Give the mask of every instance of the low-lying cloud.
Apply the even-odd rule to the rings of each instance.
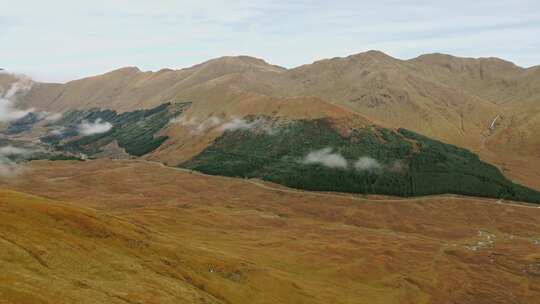
[[[60,127],[56,127],[51,130],[50,133],[50,134],[55,136],[59,136],[63,135],[66,131],[66,128],[61,126]]]
[[[268,125],[268,121],[263,118],[257,118],[256,120],[250,121],[241,118],[233,117],[232,120],[225,123],[221,126],[221,130],[225,132],[226,131],[248,130],[252,130],[256,129],[261,130],[270,135],[274,135],[276,130]]]
[[[180,124],[191,129],[190,134],[199,134],[205,131],[221,124],[222,120],[219,118],[213,116],[199,123],[196,118],[192,118],[188,119],[184,117],[176,118],[170,121],[170,123],[175,124]]]
[[[9,145],[7,146],[1,147],[0,148],[0,155],[3,156],[28,156],[33,153],[31,152],[33,151],[23,148],[16,147]]]
[[[35,112],[34,108],[26,109],[21,109],[17,108],[17,101],[31,90],[34,84],[33,80],[27,76],[18,74],[9,73],[4,71],[0,71],[0,74],[7,74],[16,79],[5,92],[0,87],[0,122],[11,122],[23,118],[29,114]],[[40,121],[44,119],[48,121],[54,121],[60,119],[63,115],[60,113],[52,113],[50,112],[43,111],[35,113]]]
[[[63,114],[61,113],[51,113],[47,112],[47,114],[45,118],[46,120],[51,121],[55,121],[60,119],[61,117],[62,119]]]
[[[342,155],[338,153],[334,153],[332,148],[329,147],[314,151],[307,154],[302,161],[302,163],[307,164],[319,164],[331,168],[340,168],[344,169],[348,167],[347,161]]]
[[[31,155],[33,151],[27,149],[15,147],[10,145],[8,146],[0,147],[0,178],[7,178],[15,176],[22,172],[22,167],[10,158],[14,157],[27,157]]]
[[[222,119],[213,116],[209,118],[201,123],[197,125],[196,124],[196,129],[195,129],[197,133],[201,133],[207,130],[217,126],[221,124],[222,123]]]
[[[44,111],[37,113],[38,117],[39,121],[40,120],[53,121],[59,120],[63,116],[62,113],[55,113]]]
[[[20,110],[16,109],[13,103],[9,100],[4,98],[0,98],[0,122],[9,122],[23,118],[25,116],[31,112],[27,110]]]
[[[224,132],[227,131],[248,130],[259,129],[271,135],[275,133],[274,129],[266,124],[266,120],[261,118],[251,121],[236,117],[227,120],[214,116],[212,116],[207,119],[200,122],[195,118],[188,119],[183,117],[171,120],[170,123],[177,124],[191,128],[191,134],[200,134],[206,131],[219,126],[219,130]]]
[[[21,94],[25,94],[29,91],[30,91],[34,84],[32,80],[28,76],[16,74],[9,74],[17,79],[16,80],[4,95],[3,97],[7,99],[13,99],[17,97],[17,96]]]
[[[110,123],[101,119],[102,118],[99,118],[93,122],[83,121],[79,126],[79,133],[86,136],[89,135],[99,134],[107,132],[112,129],[113,125]]]
[[[21,75],[9,74],[17,79],[16,80],[5,93],[1,91],[0,98],[0,122],[10,122],[24,117],[29,113],[33,111],[33,109],[22,110],[16,108],[16,104],[17,98],[24,95],[31,89],[33,85],[33,81],[29,78],[25,76]]]
[[[334,152],[334,148],[327,147],[322,149],[309,152],[300,162],[304,164],[319,164],[329,168],[348,169],[353,169],[359,171],[377,171],[386,169],[387,167],[374,158],[368,156],[364,156],[355,161],[348,161],[343,155],[338,152]],[[403,170],[403,163],[397,161],[388,169],[394,171]]]
[[[258,122],[256,121],[249,122],[243,119],[238,118],[234,118],[230,121],[225,123],[221,126],[221,130],[224,131],[248,130],[252,129],[256,126]]]
[[[354,167],[356,170],[363,171],[370,171],[382,169],[384,167],[375,159],[370,157],[364,156],[366,157],[361,157],[354,163]]]

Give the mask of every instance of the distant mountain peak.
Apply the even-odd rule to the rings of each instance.
[[[128,74],[141,72],[141,70],[137,67],[133,66],[129,66],[127,67],[123,67],[112,71],[107,74],[111,74],[114,73],[121,74]]]
[[[276,65],[272,65],[262,59],[249,56],[241,55],[239,56],[226,56],[215,58],[194,66],[191,68],[209,67],[224,66],[252,68],[256,68],[268,70],[279,71],[283,71],[287,69]]]
[[[378,50],[369,50],[364,52],[363,52],[352,55],[349,57],[367,57],[381,59],[388,59],[395,60],[395,58],[391,56],[390,56],[383,52]]]
[[[460,57],[442,53],[431,53],[422,55],[410,60],[416,62],[420,62],[428,64],[442,65],[457,64],[466,65],[479,64],[502,68],[519,69],[523,69],[512,62],[508,61],[495,57],[480,57],[476,58],[470,57]]]

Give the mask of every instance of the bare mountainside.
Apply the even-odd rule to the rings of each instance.
[[[539,188],[537,173],[531,169],[540,165],[540,102],[538,98],[540,90],[540,68],[536,67],[525,69],[498,58],[461,58],[440,54],[423,55],[410,60],[398,60],[376,50],[343,58],[328,59],[291,69],[271,65],[262,60],[246,56],[218,58],[186,69],[176,70],[165,69],[157,72],[143,72],[136,68],[124,68],[102,75],[60,84],[39,83],[20,101],[22,106],[54,111],[97,107],[125,111],[141,108],[150,108],[171,100],[194,102],[189,115],[201,121],[211,116],[257,114],[261,110],[267,113],[279,112],[281,116],[321,117],[331,112],[356,112],[383,126],[394,128],[403,127],[443,141],[473,150],[483,158],[497,165],[511,177],[531,186]],[[0,85],[6,87],[10,81],[9,76],[0,75]],[[171,130],[172,135],[183,132]]]
[[[401,199],[352,197],[348,195],[303,192],[257,181],[201,175],[142,161],[97,160],[82,162],[33,161],[18,178],[0,182],[0,250],[0,302],[5,303],[503,303],[538,303],[540,271],[538,208],[525,205],[498,204],[493,200],[445,196],[439,197]]]

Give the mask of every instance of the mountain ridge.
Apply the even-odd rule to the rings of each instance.
[[[292,70],[297,69],[303,66],[310,65],[318,62],[339,59],[345,59],[351,57],[355,57],[368,56],[366,55],[385,57],[394,60],[404,62],[418,61],[418,60],[431,57],[445,57],[460,60],[483,61],[488,61],[499,62],[509,64],[521,70],[530,71],[540,70],[540,65],[525,67],[518,65],[511,61],[498,57],[493,56],[483,57],[477,57],[457,56],[446,53],[437,52],[422,54],[412,58],[404,59],[397,58],[378,50],[369,50],[345,56],[340,56],[329,58],[319,59],[310,63],[306,63],[295,66],[289,68],[270,63],[263,59],[258,57],[246,55],[230,55],[213,58],[204,61],[190,66],[179,68],[162,68],[155,71],[147,70],[149,71],[142,70],[136,66],[126,66],[113,69],[99,74],[87,76],[63,82],[56,82],[40,81],[40,83],[47,84],[66,84],[75,81],[99,76],[114,72],[128,69],[143,73],[177,72],[177,71],[188,70],[215,61],[230,59],[244,59],[256,61],[284,70]],[[0,69],[0,71],[8,72],[4,69]]]
[[[532,180],[536,175],[530,167],[521,163],[521,159],[540,164],[540,142],[536,136],[540,131],[540,67],[523,68],[499,58],[466,58],[437,53],[421,55],[407,60],[396,59],[380,51],[369,51],[348,56],[321,60],[290,69],[276,66],[258,58],[246,56],[227,56],[213,59],[191,67],[178,70],[165,69],[157,72],[144,72],[134,67],[123,68],[101,75],[59,84],[37,83],[27,95],[20,98],[20,107],[34,108],[51,112],[63,112],[69,109],[103,108],[124,112],[136,109],[148,109],[170,101],[193,101],[193,112],[200,114],[200,121],[223,112],[235,115],[228,107],[243,113],[252,113],[262,102],[268,110],[274,102],[275,110],[286,116],[286,101],[291,98],[322,101],[312,105],[304,104],[312,112],[318,112],[321,105],[327,103],[358,114],[389,128],[406,128],[439,140],[472,150],[512,174],[522,175],[521,171],[527,171],[527,179]],[[4,75],[0,75],[0,87],[9,84]],[[253,108],[240,111],[241,106]],[[497,116],[496,125],[490,126]],[[512,166],[518,163],[518,170]]]

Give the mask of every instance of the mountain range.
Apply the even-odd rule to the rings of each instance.
[[[538,99],[540,91],[540,67],[522,68],[510,62],[495,58],[462,58],[441,54],[428,54],[409,60],[399,60],[378,51],[370,51],[342,58],[332,58],[290,69],[268,64],[263,60],[246,56],[217,58],[182,70],[163,69],[157,72],[143,72],[133,67],[123,68],[98,76],[81,79],[62,84],[36,83],[30,92],[21,99],[20,106],[54,112],[63,112],[70,109],[103,108],[121,112],[151,108],[170,101],[188,101],[194,103],[186,115],[193,122],[202,122],[214,116],[221,119],[251,115],[267,115],[295,119],[330,117],[351,117],[390,128],[405,128],[447,143],[469,149],[497,166],[513,179],[532,187],[540,188],[538,175],[533,168],[540,163],[540,103]],[[192,155],[184,153],[173,153],[186,139],[182,128],[177,125],[164,130],[171,139],[166,146],[154,153],[169,162],[179,162]],[[211,141],[215,137],[205,134],[205,139],[197,138],[198,148],[191,148],[193,154],[201,151],[204,146],[199,143]],[[9,85],[9,76],[0,75],[0,84]]]
[[[217,58],[186,69],[146,72],[130,67],[62,84],[35,82],[25,76],[0,72],[0,303],[320,303],[537,303],[540,296],[540,170],[540,67],[522,68],[498,58],[462,58],[441,54],[426,54],[410,60],[398,60],[376,50],[343,58],[333,58],[290,69],[272,65],[260,59],[245,56]]]

